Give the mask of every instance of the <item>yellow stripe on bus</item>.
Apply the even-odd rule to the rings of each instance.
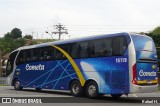
[[[149,81],[145,80],[140,80],[142,81],[137,81],[138,84],[145,84],[149,83],[153,84],[158,83],[158,80],[153,80]]]
[[[80,81],[82,87],[83,85],[84,87],[85,80],[80,70],[75,62],[69,54],[59,47],[54,45],[50,45],[57,49],[62,53],[63,53],[63,56],[64,54],[69,61],[73,67],[76,72],[77,75]]]
[[[137,81],[138,84],[146,84],[148,82],[145,80],[140,80],[142,81]]]

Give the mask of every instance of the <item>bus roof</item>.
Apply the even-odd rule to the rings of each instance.
[[[38,44],[28,46],[24,46],[19,48],[16,50],[14,51],[26,49],[30,49],[39,47],[43,47],[51,45],[55,45],[62,44],[70,43],[83,41],[95,39],[104,38],[114,36],[125,35],[129,35],[129,34],[125,32],[123,33],[110,34],[98,35],[90,36],[79,38],[75,38],[66,40],[62,40],[58,41],[50,42]]]

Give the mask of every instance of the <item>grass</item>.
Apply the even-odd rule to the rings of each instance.
[[[160,84],[158,90],[160,91]]]
[[[0,86],[6,86],[6,84],[0,84]]]

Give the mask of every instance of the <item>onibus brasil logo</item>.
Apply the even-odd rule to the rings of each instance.
[[[42,103],[42,100],[40,99],[36,99],[22,98],[2,98],[2,103],[22,103],[20,104],[27,103]]]

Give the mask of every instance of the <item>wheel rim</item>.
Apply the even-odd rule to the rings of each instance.
[[[20,82],[18,81],[16,81],[15,86],[16,89],[18,89],[20,84]]]
[[[74,83],[76,84],[73,84],[72,90],[74,94],[78,94],[79,93],[79,89],[80,89],[78,85],[79,84]]]
[[[95,95],[97,90],[95,85],[91,85],[88,87],[88,91],[89,95],[93,96],[94,95]]]

